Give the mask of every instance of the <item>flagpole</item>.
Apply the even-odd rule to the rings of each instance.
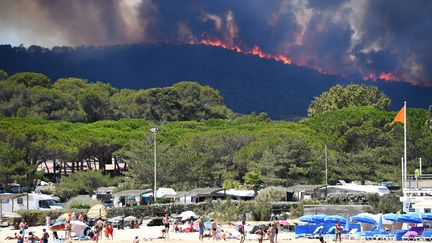
[[[406,101],[404,101],[404,163],[405,169],[404,167],[405,175],[405,182],[407,178],[407,128],[406,117],[407,119],[406,113],[407,109],[406,105]]]

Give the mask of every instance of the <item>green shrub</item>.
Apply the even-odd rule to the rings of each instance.
[[[391,194],[389,195],[380,196],[376,194],[372,194],[370,192],[367,196],[368,204],[373,207],[371,213],[376,213],[380,212],[387,213],[396,212],[401,209],[402,209],[402,204],[397,196]]]
[[[257,197],[256,197],[254,201],[254,205],[252,213],[255,220],[268,220],[272,211],[272,202],[275,202],[283,200],[285,196],[285,190],[281,188],[275,187],[268,187],[268,188],[261,190]]]
[[[89,209],[93,206],[101,203],[100,201],[92,199],[91,197],[82,195],[79,195],[69,200],[65,207],[68,209]]]
[[[107,176],[102,175],[101,171],[85,171],[74,173],[66,177],[62,177],[60,183],[56,186],[55,191],[55,195],[59,197],[64,200],[81,194],[92,195],[98,187],[112,185],[118,183],[119,179],[115,178],[111,178]]]
[[[221,200],[214,200],[209,202],[209,208],[203,213],[207,214],[209,213],[213,213],[212,217],[216,219],[217,221],[222,222],[226,222],[246,220],[253,220],[251,213],[254,208],[254,201],[243,201]]]

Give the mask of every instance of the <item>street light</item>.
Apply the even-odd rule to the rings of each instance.
[[[156,165],[157,161],[156,148],[156,137],[158,130],[158,128],[151,128],[150,131],[152,132],[154,145],[153,144],[154,152],[154,195],[153,193],[154,198],[154,202],[156,202],[156,194],[157,188],[156,184],[157,178],[156,172],[157,168]]]

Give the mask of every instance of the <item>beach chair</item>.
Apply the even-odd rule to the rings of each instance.
[[[423,234],[424,228],[425,227],[413,227],[407,231],[402,237],[401,239],[404,240],[416,240],[421,239],[421,235]]]
[[[342,239],[349,240],[356,239],[354,238],[358,237],[359,233],[357,228],[353,228],[355,229],[351,229],[348,233],[342,234]]]
[[[416,237],[415,236],[416,240],[428,241],[431,241],[432,239],[432,230],[424,230],[422,234]]]
[[[313,234],[307,235],[306,234],[306,238],[311,239],[318,239],[322,233],[322,231],[324,227],[325,226],[320,226],[316,228],[312,233]]]

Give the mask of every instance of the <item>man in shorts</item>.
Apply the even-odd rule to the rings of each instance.
[[[204,222],[204,218],[202,217],[200,217],[199,222],[199,240],[201,240],[202,241],[204,237],[205,226]]]

